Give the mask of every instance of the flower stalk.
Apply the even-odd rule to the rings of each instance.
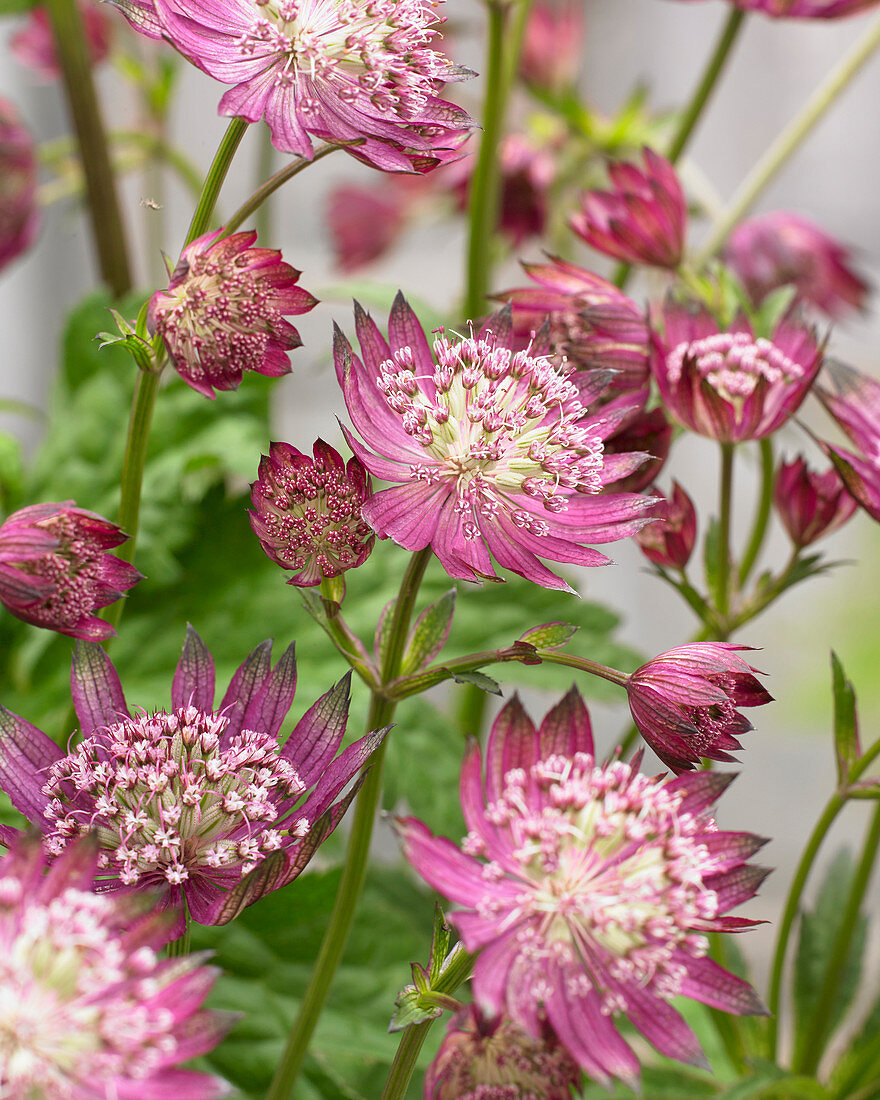
[[[722,619],[727,616],[730,604],[730,544],[734,450],[734,445],[730,443],[721,443],[721,468],[718,535],[717,584],[717,609]]]
[[[184,244],[187,245],[207,231],[221,189],[235,154],[248,126],[248,121],[239,117],[234,117],[229,124],[205,179],[200,198],[193,215]]]
[[[773,503],[774,471],[774,460],[772,438],[766,437],[759,441],[761,464],[761,474],[760,495],[752,531],[747,548],[740,564],[738,577],[740,588],[745,584],[760,554],[766,534]]]

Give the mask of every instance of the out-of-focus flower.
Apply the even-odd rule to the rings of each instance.
[[[216,390],[236,390],[247,370],[273,377],[283,376],[291,371],[287,352],[302,345],[298,332],[282,315],[305,314],[318,303],[311,293],[296,285],[301,273],[282,260],[280,251],[251,247],[257,238],[254,231],[236,233],[221,238],[222,230],[201,236],[185,248],[165,290],[156,291],[150,302],[150,323],[162,337],[176,370],[191,387],[213,400]]]
[[[46,8],[42,6],[36,6],[30,12],[27,23],[10,38],[10,49],[19,62],[35,70],[45,78],[53,80],[60,77],[61,70],[56,51],[54,35]],[[97,65],[106,57],[110,47],[111,29],[109,20],[98,4],[88,1],[79,5],[91,66]]]
[[[822,365],[822,349],[814,330],[789,318],[780,321],[771,339],[756,337],[748,321],[740,315],[727,331],[720,331],[712,315],[704,308],[669,303],[662,312],[663,334],[654,332],[651,365],[664,404],[686,428],[724,443],[761,438],[777,430],[800,406]]]
[[[804,459],[799,455],[791,464],[782,463],[777,472],[774,490],[774,502],[778,513],[796,547],[802,548],[837,529],[851,517],[856,508],[856,501],[849,494],[836,470],[832,467],[821,474],[809,469]]]
[[[761,1013],[764,1007],[749,985],[721,969],[707,955],[707,932],[742,930],[755,922],[723,915],[754,895],[766,872],[745,862],[764,842],[749,833],[719,832],[709,809],[731,779],[710,771],[668,779],[643,777],[632,762],[597,766],[588,713],[574,689],[545,716],[537,731],[516,697],[501,711],[490,732],[484,780],[479,749],[475,744],[465,759],[461,779],[462,808],[469,831],[461,850],[411,817],[399,823],[407,858],[429,884],[463,908],[449,915],[469,952],[477,952],[473,980],[474,998],[487,1011],[502,1013],[539,1040],[548,1025],[586,1073],[600,1082],[616,1076],[634,1083],[639,1071],[638,1060],[614,1026],[613,1013],[624,1012],[634,1027],[664,1055],[696,1064],[703,1061],[697,1038],[669,1001],[680,994],[737,1014]]]
[[[756,304],[760,304],[771,291],[786,284],[794,285],[800,299],[811,303],[834,319],[852,309],[863,309],[870,284],[852,268],[849,249],[808,219],[792,213],[781,211],[769,213],[743,222],[732,233],[724,252],[724,258],[743,283]]]
[[[34,241],[39,225],[39,216],[36,200],[37,172],[37,159],[32,135],[22,123],[15,107],[6,98],[0,97],[0,269],[27,250]]]
[[[435,1058],[425,1075],[423,1100],[571,1100],[572,1089],[580,1086],[582,1076],[578,1066],[548,1028],[540,1038],[534,1038],[517,1023],[499,1016],[486,1019],[476,1005],[467,1005],[449,1020],[447,1033]]]
[[[384,183],[382,187],[342,186],[329,192],[327,203],[327,220],[333,244],[337,265],[343,272],[351,272],[382,257],[394,243],[405,226],[409,210],[409,204],[402,193]]]
[[[373,166],[386,171],[425,171],[453,157],[474,123],[464,110],[437,97],[444,83],[471,75],[430,47],[440,22],[434,4],[404,0],[384,0],[364,6],[352,0],[238,0],[233,4],[201,0],[155,0],[155,11],[164,36],[194,64],[219,81],[233,86],[221,98],[219,113],[255,122],[265,119],[277,149],[308,158],[313,156],[312,136],[328,142],[362,142],[348,152]]]
[[[840,475],[848,492],[874,519],[880,521],[880,382],[839,362],[828,363],[821,380],[830,384],[833,390],[823,385],[816,385],[816,394],[828,411],[861,452],[859,456],[837,446],[818,441]]]
[[[736,708],[758,706],[771,702],[772,698],[756,677],[755,672],[737,653],[752,647],[712,642],[687,644],[661,654],[646,663],[628,678],[626,688],[633,719],[642,737],[666,765],[677,772],[694,768],[703,758],[719,761],[732,761],[729,751],[743,748],[736,738],[754,728]]]
[[[72,846],[49,872],[39,842],[30,838],[18,840],[11,851],[0,859],[0,964],[3,1095],[12,1098],[44,1098],[50,1100],[102,1100],[109,1097],[174,1098],[181,1100],[211,1100],[230,1091],[218,1078],[176,1067],[216,1046],[230,1023],[229,1017],[200,1009],[218,971],[201,965],[202,955],[161,960],[157,953],[167,939],[168,916],[147,913],[153,899],[143,895],[112,895],[90,892],[98,856],[87,840]]]
[[[323,578],[336,577],[366,561],[373,548],[376,535],[361,517],[362,505],[373,495],[370,478],[360,461],[354,457],[346,464],[336,450],[320,439],[313,446],[313,459],[286,443],[271,443],[269,455],[261,458],[258,480],[252,485],[250,521],[265,553],[282,568],[297,571],[287,583],[303,587],[318,585]]]
[[[589,191],[582,197],[580,210],[572,216],[569,223],[576,234],[598,251],[629,263],[640,263],[676,269],[682,261],[687,221],[687,202],[672,164],[647,147],[643,151],[644,170],[631,163],[618,162],[610,165],[608,171],[612,189],[608,191]]]
[[[225,923],[258,897],[295,879],[339,821],[355,792],[337,797],[367,761],[386,731],[370,732],[334,759],[344,734],[348,710],[350,676],[343,680],[309,709],[282,746],[277,737],[295,692],[296,668],[292,645],[271,670],[271,641],[260,644],[236,672],[218,709],[214,709],[214,666],[210,654],[191,627],[172,684],[172,710],[130,715],[115,668],[98,645],[78,643],[72,678],[73,699],[83,740],[67,754],[35,726],[0,707],[0,784],[15,805],[44,835],[48,852],[59,856],[79,834],[94,831],[99,845],[99,877],[103,889],[165,887],[165,905],[178,906],[185,900],[195,920],[207,924]],[[271,875],[246,877],[268,857],[276,862]],[[14,830],[2,829],[0,839],[8,841]]]
[[[530,8],[523,40],[519,68],[520,74],[527,83],[538,88],[558,92],[570,86],[576,79],[584,44],[585,21],[582,5],[571,0],[539,0]]]
[[[492,556],[503,567],[546,587],[570,589],[567,583],[547,568],[538,558],[590,566],[607,564],[608,558],[583,543],[606,543],[631,535],[644,523],[641,514],[650,502],[634,494],[599,495],[604,485],[631,470],[630,456],[602,457],[602,438],[613,429],[613,420],[588,415],[587,405],[593,396],[582,376],[562,371],[537,344],[525,351],[513,352],[510,313],[498,313],[470,338],[450,340],[442,331],[430,347],[417,318],[400,294],[391,309],[388,343],[370,317],[356,306],[356,327],[364,361],[355,356],[347,339],[337,330],[334,345],[335,366],[353,424],[367,446],[346,430],[349,445],[373,476],[398,484],[376,493],[364,504],[363,516],[378,534],[414,551],[430,546],[450,576],[471,580],[495,577]]]
[[[28,506],[12,514],[0,527],[0,600],[8,611],[23,621],[78,638],[99,640],[116,634],[111,624],[98,618],[93,612],[115,602],[142,577],[132,565],[107,552],[129,538],[117,525],[96,514],[77,507],[73,501]]]
[[[693,502],[679,483],[674,480],[671,497],[666,497],[654,488],[653,493],[657,501],[653,513],[659,520],[646,526],[635,536],[638,546],[648,559],[662,567],[680,570],[684,569],[690,559],[696,539],[697,519]]]
[[[734,6],[747,11],[759,11],[773,18],[785,18],[830,19],[843,17],[863,11],[876,5],[879,0],[733,0]]]
[[[648,456],[637,468],[606,487],[605,492],[640,492],[653,482],[662,470],[668,457],[672,436],[672,427],[661,406],[648,410],[642,409],[626,418],[622,426],[607,437],[604,444],[604,453],[607,458],[615,454],[638,453]],[[643,534],[654,523],[636,533]]]

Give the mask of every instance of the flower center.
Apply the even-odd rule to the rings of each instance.
[[[670,352],[667,361],[669,379],[674,383],[679,380],[686,361],[690,370],[695,370],[706,379],[721,397],[739,407],[753,392],[761,379],[770,384],[793,382],[803,377],[804,369],[770,341],[764,338],[754,339],[745,332],[718,333],[690,342],[681,342]]]
[[[191,707],[136,717],[102,729],[79,744],[72,753],[52,765],[43,792],[51,799],[44,813],[52,825],[47,837],[49,850],[57,855],[76,835],[94,829],[102,846],[101,865],[125,884],[163,882],[179,885],[193,874],[210,874],[212,869],[238,865],[244,875],[283,843],[282,832],[268,826],[289,811],[306,788],[291,764],[280,757],[276,739],[246,729],[223,745],[222,736],[229,720]]]
[[[58,539],[60,546],[56,552],[44,554],[36,560],[17,563],[16,568],[26,574],[42,577],[54,583],[56,589],[37,606],[27,609],[32,618],[54,625],[72,626],[84,615],[90,614],[95,605],[95,585],[101,581],[101,564],[104,551],[95,542],[81,536],[76,524],[69,516],[57,515],[34,524]]]

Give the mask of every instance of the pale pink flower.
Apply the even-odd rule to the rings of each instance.
[[[117,525],[96,514],[77,507],[73,501],[28,506],[12,514],[0,527],[0,600],[9,612],[26,622],[78,638],[100,640],[116,634],[111,624],[99,618],[94,612],[117,601],[142,578],[140,572],[127,562],[108,552],[129,539]]]
[[[38,4],[30,12],[27,23],[10,38],[10,49],[19,62],[33,69],[45,78],[54,80],[60,77],[61,69],[56,51],[54,34],[46,7]],[[110,46],[111,31],[110,22],[101,5],[89,0],[79,6],[91,65],[97,65],[107,56]]]
[[[220,1041],[232,1018],[200,1008],[218,973],[202,964],[202,955],[160,960],[158,952],[167,939],[169,915],[148,912],[154,901],[146,895],[93,893],[91,887],[98,857],[93,845],[85,840],[74,845],[48,870],[39,842],[30,838],[19,840],[0,861],[0,1078],[5,1098],[58,1100],[211,1100],[231,1091],[219,1078],[177,1067],[212,1048]]]
[[[639,460],[631,455],[603,456],[602,439],[618,426],[620,417],[589,415],[587,405],[597,393],[587,373],[573,374],[549,357],[537,341],[529,350],[513,352],[510,312],[497,313],[469,338],[451,338],[441,331],[431,347],[409,304],[399,294],[391,310],[388,342],[369,316],[356,305],[356,328],[364,361],[355,355],[347,339],[337,330],[333,349],[337,372],[354,427],[367,446],[346,430],[350,448],[374,476],[397,484],[374,494],[363,506],[363,516],[380,537],[389,537],[409,551],[431,547],[450,576],[472,580],[495,577],[492,557],[503,567],[548,588],[570,588],[538,559],[592,566],[608,563],[607,557],[583,543],[605,543],[629,536],[643,524],[641,513],[651,502],[634,494],[599,495],[606,484],[629,472]]]
[[[213,400],[216,390],[233,390],[240,386],[244,372],[253,371],[272,377],[283,376],[291,371],[287,352],[302,345],[299,334],[283,315],[308,313],[317,303],[315,297],[296,284],[301,273],[282,260],[280,251],[253,247],[257,235],[254,231],[234,233],[224,238],[221,230],[201,236],[185,248],[166,289],[157,291],[150,300],[149,314],[152,327],[162,336],[175,369],[191,387]]]
[[[40,221],[36,198],[37,178],[37,157],[33,138],[29,130],[23,125],[16,109],[8,100],[0,96],[0,270],[30,247],[36,236]]]
[[[774,486],[774,502],[776,509],[794,544],[799,548],[809,545],[840,527],[851,517],[856,508],[856,501],[847,491],[839,474],[833,467],[821,473],[809,469],[803,457],[798,456],[792,463],[780,463]]]
[[[636,534],[636,541],[643,554],[651,561],[664,568],[683,570],[690,559],[695,544],[697,524],[696,512],[692,500],[678,482],[674,480],[671,497],[664,497],[657,488],[651,492],[657,501],[652,514],[659,519],[648,525]]]
[[[215,673],[211,655],[191,627],[172,684],[171,711],[129,712],[115,668],[98,645],[78,643],[72,675],[73,700],[83,739],[67,753],[33,725],[0,707],[0,784],[15,805],[44,836],[48,852],[58,856],[82,833],[94,831],[100,848],[98,878],[103,889],[164,887],[166,905],[178,906],[184,899],[194,919],[205,924],[226,924],[247,904],[295,879],[340,820],[355,791],[339,797],[381,741],[385,730],[367,734],[337,757],[348,714],[350,675],[310,707],[282,745],[278,734],[294,696],[297,675],[292,645],[271,669],[271,641],[260,644],[236,672],[218,708],[214,706]],[[16,831],[0,825],[0,841],[9,843]],[[272,873],[253,875],[269,859]]]
[[[585,19],[582,4],[574,0],[538,0],[530,9],[523,39],[519,68],[521,77],[528,83],[538,88],[559,92],[572,85],[577,77],[584,46]]]
[[[707,771],[664,780],[639,774],[636,763],[597,764],[588,713],[574,689],[546,715],[537,731],[516,697],[499,714],[489,736],[484,777],[477,745],[467,753],[461,776],[462,809],[469,832],[461,850],[411,817],[398,823],[407,858],[428,883],[462,908],[449,914],[467,950],[475,954],[473,999],[485,1014],[502,1013],[538,1040],[549,1027],[586,1073],[602,1083],[616,1076],[634,1084],[639,1072],[638,1059],[614,1026],[614,1014],[625,1013],[634,1028],[666,1056],[698,1064],[705,1062],[697,1038],[669,1001],[681,994],[727,1012],[748,1014],[766,1011],[751,987],[708,958],[708,933],[743,930],[756,922],[724,915],[754,895],[766,872],[745,862],[764,842],[751,834],[719,831],[710,809],[731,778]]]

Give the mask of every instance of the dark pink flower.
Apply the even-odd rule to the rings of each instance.
[[[427,1071],[424,1082],[423,1100],[571,1100],[572,1088],[578,1089],[583,1078],[579,1067],[549,1029],[539,1038],[534,1038],[517,1023],[499,1016],[486,1018],[476,1005],[467,1005],[450,1019],[446,1035],[437,1054]]]
[[[155,0],[155,9],[165,37],[192,62],[219,81],[233,86],[221,98],[219,113],[255,122],[265,119],[277,149],[308,158],[313,155],[312,136],[328,142],[362,141],[349,152],[375,167],[390,171],[425,171],[452,157],[473,125],[465,111],[437,97],[444,83],[470,74],[451,65],[443,55],[430,47],[440,23],[434,5],[418,0],[377,0],[367,5],[344,0]]]
[[[588,415],[587,404],[595,395],[584,378],[557,366],[537,344],[525,351],[513,352],[510,312],[498,313],[468,339],[449,339],[441,330],[431,348],[414,313],[399,293],[392,308],[387,342],[371,318],[356,305],[356,328],[364,361],[356,356],[346,338],[337,330],[334,345],[336,369],[354,427],[367,446],[345,431],[351,449],[374,476],[397,484],[377,493],[364,504],[363,516],[380,537],[390,537],[409,551],[431,547],[450,576],[471,580],[495,577],[492,561],[545,587],[570,589],[567,583],[548,569],[538,558],[591,566],[607,564],[607,557],[583,543],[605,543],[629,536],[643,524],[641,513],[650,502],[633,494],[599,495],[604,486],[632,468],[631,455],[603,457],[602,439],[616,427],[614,418]]]
[[[640,263],[676,269],[682,261],[687,221],[687,202],[672,164],[647,147],[643,151],[644,170],[633,164],[621,162],[612,163],[608,170],[612,189],[608,191],[590,191],[582,197],[580,210],[569,220],[572,230],[589,245],[599,251],[628,263]]]
[[[833,19],[843,17],[860,12],[876,5],[879,0],[733,0],[734,6],[744,10],[759,11],[771,17],[780,18]]]
[[[15,805],[44,836],[48,852],[59,856],[80,833],[95,832],[100,850],[98,878],[102,889],[164,887],[166,906],[186,903],[194,919],[205,924],[225,924],[249,903],[295,879],[340,820],[354,793],[338,796],[369,759],[387,731],[371,732],[336,756],[344,734],[348,711],[350,675],[308,709],[283,745],[278,734],[293,699],[297,678],[292,645],[271,669],[271,641],[262,642],[235,673],[219,707],[214,707],[215,672],[211,655],[191,627],[171,687],[172,710],[130,713],[115,669],[99,645],[78,643],[72,674],[73,699],[83,739],[67,754],[39,729],[0,707],[0,784]],[[251,875],[267,859],[273,860],[272,873]],[[0,825],[0,841],[9,843],[16,831]]]
[[[54,35],[46,8],[42,6],[36,6],[30,12],[27,23],[10,38],[10,49],[19,62],[33,69],[46,78],[55,80],[61,76],[61,70],[56,52]],[[90,62],[93,67],[105,59],[110,47],[110,21],[99,5],[90,1],[79,4]]]
[[[313,446],[313,459],[286,443],[271,443],[269,455],[261,458],[258,480],[252,485],[250,521],[265,553],[282,568],[297,571],[287,583],[303,587],[319,585],[322,579],[341,576],[347,570],[361,565],[370,555],[376,537],[361,515],[363,505],[372,495],[372,482],[360,461],[354,457],[346,464],[334,449],[320,439]]]
[[[766,872],[745,862],[764,842],[751,834],[719,831],[709,809],[731,780],[711,771],[669,779],[641,776],[635,763],[597,764],[588,713],[575,689],[546,715],[537,731],[516,697],[500,713],[490,732],[484,778],[479,747],[472,745],[460,776],[462,807],[469,832],[460,849],[411,817],[399,823],[407,858],[428,883],[462,908],[449,915],[469,952],[477,953],[473,979],[474,1000],[487,1012],[501,1013],[539,1040],[548,1026],[589,1076],[603,1083],[616,1076],[634,1084],[639,1074],[638,1059],[614,1026],[614,1013],[625,1013],[636,1030],[666,1056],[698,1064],[704,1061],[697,1038],[669,1001],[681,994],[727,1012],[750,1014],[765,1011],[753,989],[708,958],[708,932],[742,931],[756,922],[723,915],[754,895]]]
[[[301,273],[282,260],[280,251],[253,247],[256,232],[240,232],[221,238],[222,230],[201,236],[184,249],[167,289],[156,291],[150,302],[150,324],[162,336],[175,369],[191,387],[213,400],[216,390],[236,390],[247,370],[273,377],[283,376],[291,371],[287,352],[302,345],[298,332],[282,315],[305,314],[318,303],[311,293],[296,285]]]
[[[637,533],[636,541],[640,549],[648,559],[664,568],[683,570],[690,559],[696,539],[697,519],[693,502],[678,482],[674,480],[671,498],[664,497],[656,488],[652,491],[656,501],[653,513],[658,519]]]
[[[337,265],[343,272],[350,272],[370,263],[384,255],[394,243],[406,224],[409,206],[401,193],[383,183],[383,187],[341,186],[332,190],[327,197],[327,220],[332,240]]]
[[[627,416],[619,428],[606,438],[604,448],[605,455],[640,454],[647,457],[638,467],[607,486],[605,492],[641,492],[660,474],[668,457],[672,438],[673,428],[660,405],[650,410],[636,407],[635,411]],[[624,395],[619,399],[619,403],[628,402],[636,395]],[[646,526],[636,534],[644,534]],[[604,407],[607,413],[609,407],[606,403]]]
[[[229,1026],[231,1018],[200,1008],[218,975],[216,969],[200,965],[202,956],[161,959],[157,953],[167,939],[168,915],[147,912],[153,901],[145,895],[93,893],[91,889],[97,861],[95,847],[86,840],[71,846],[49,871],[39,841],[24,837],[0,861],[0,940],[3,1005],[2,1081],[4,1097],[91,1100],[142,1098],[152,1100],[211,1100],[231,1091],[220,1079],[177,1067],[216,1046]]]
[[[524,35],[520,60],[520,75],[527,83],[536,87],[558,92],[573,84],[577,76],[584,46],[585,21],[582,5],[571,0],[539,0],[530,8]]]
[[[847,490],[862,507],[876,520],[880,520],[880,382],[839,362],[831,362],[823,373],[822,380],[834,387],[816,386],[816,393],[827,410],[862,453],[854,454],[842,448],[820,441],[820,445],[833,463]]]
[[[771,291],[786,284],[794,285],[800,299],[811,303],[831,317],[839,317],[850,309],[863,309],[869,288],[869,283],[852,268],[849,249],[812,222],[796,214],[781,211],[766,214],[743,222],[734,230],[725,248],[724,258],[743,283],[756,304],[760,304]]]
[[[628,677],[626,688],[631,712],[640,734],[661,760],[674,771],[679,772],[693,768],[703,759],[731,761],[729,752],[743,748],[736,738],[754,727],[736,708],[764,705],[773,699],[756,678],[755,671],[737,653],[752,647],[723,643],[710,642],[687,644],[658,655]]]
[[[93,612],[118,601],[142,576],[132,565],[107,552],[127,541],[128,537],[117,525],[96,514],[77,507],[73,501],[28,506],[12,514],[0,527],[0,600],[9,612],[26,622],[78,638],[99,640],[116,634],[111,625],[97,617]]]
[[[35,239],[40,222],[36,199],[37,175],[37,158],[32,135],[22,123],[14,106],[6,98],[0,97],[0,196],[0,269],[27,250]]]
[[[777,430],[799,408],[821,367],[823,348],[812,329],[792,319],[782,319],[770,339],[756,337],[748,321],[741,316],[724,332],[705,308],[669,302],[662,313],[663,333],[654,333],[651,365],[662,399],[669,410],[688,429],[725,443],[762,438]]]
[[[851,517],[856,508],[856,502],[846,490],[839,474],[833,467],[820,474],[809,469],[804,459],[798,456],[791,464],[782,463],[777,472],[774,488],[774,502],[778,513],[795,546],[802,548],[837,529]]]

